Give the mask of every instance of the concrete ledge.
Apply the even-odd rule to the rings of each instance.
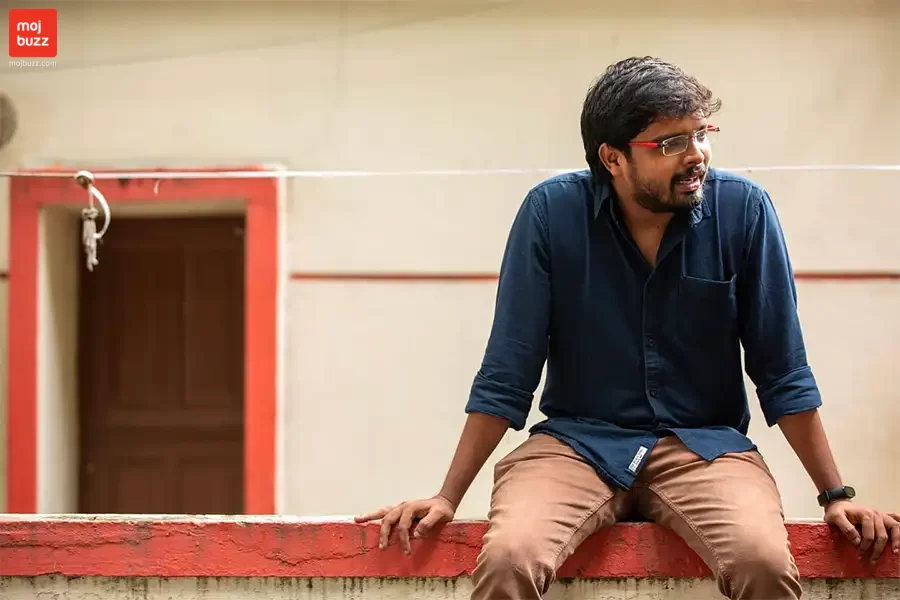
[[[430,539],[413,541],[413,556],[404,556],[396,544],[381,552],[377,547],[379,525],[357,525],[348,520],[316,520],[275,517],[156,516],[146,515],[0,515],[0,577],[34,577],[53,574],[71,577],[277,577],[310,578],[384,578],[389,577],[452,578],[471,574],[487,523],[458,521],[444,526]],[[707,578],[710,574],[704,563],[676,534],[650,523],[623,523],[590,537],[560,571],[560,578]],[[803,578],[852,579],[900,579],[900,556],[886,550],[875,568],[859,560],[854,549],[839,532],[822,523],[788,523],[792,550]]]

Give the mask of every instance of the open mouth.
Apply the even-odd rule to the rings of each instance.
[[[695,172],[687,176],[675,179],[674,183],[677,190],[686,193],[690,193],[699,189],[702,184],[705,174],[702,172]]]

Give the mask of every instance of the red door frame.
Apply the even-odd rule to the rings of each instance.
[[[244,482],[245,512],[249,514],[271,514],[275,512],[276,478],[276,420],[279,268],[278,261],[278,190],[277,171],[272,178],[139,179],[124,180],[102,179],[94,183],[110,204],[113,216],[110,227],[115,227],[115,204],[135,203],[174,204],[201,203],[234,199],[242,200],[246,205],[245,318],[245,413]],[[11,513],[37,513],[38,351],[38,272],[40,211],[43,206],[87,204],[87,192],[69,178],[12,177],[10,184],[8,298],[7,511]],[[155,172],[199,171],[265,171],[259,166],[194,169],[151,169]],[[83,256],[78,256],[77,264],[84,269]],[[102,268],[102,246],[98,269]]]

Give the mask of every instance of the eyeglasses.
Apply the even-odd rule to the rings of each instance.
[[[720,127],[713,125],[707,125],[705,128],[690,134],[675,136],[658,142],[654,141],[635,141],[629,142],[629,146],[640,146],[652,148],[661,148],[664,156],[672,156],[680,154],[686,151],[689,147],[692,138],[697,145],[704,146],[709,143],[709,133],[720,132]]]

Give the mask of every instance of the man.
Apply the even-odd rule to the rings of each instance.
[[[587,93],[580,124],[589,170],[550,178],[529,191],[515,218],[502,262],[494,322],[481,369],[477,372],[466,409],[468,416],[444,485],[434,498],[410,501],[357,518],[358,522],[382,519],[381,547],[396,526],[404,552],[410,552],[409,536],[423,537],[435,524],[451,520],[466,490],[508,428],[522,430],[546,359],[547,374],[540,408],[548,418],[531,429],[528,440],[496,464],[487,535],[474,572],[474,600],[539,599],[547,590],[560,566],[587,536],[635,512],[677,532],[711,568],[722,595],[734,599],[800,599],[799,574],[790,553],[779,492],[763,458],[746,435],[750,416],[742,377],[741,349],[768,425],[778,424],[818,490],[825,520],[839,528],[873,562],[889,540],[895,553],[900,549],[900,514],[875,511],[852,502],[853,492],[839,476],[817,410],[822,401],[806,357],[798,315],[792,269],[775,209],[766,190],[746,179],[710,168],[712,124],[707,121],[721,106],[708,89],[675,66],[653,58],[631,58],[612,65]]]

